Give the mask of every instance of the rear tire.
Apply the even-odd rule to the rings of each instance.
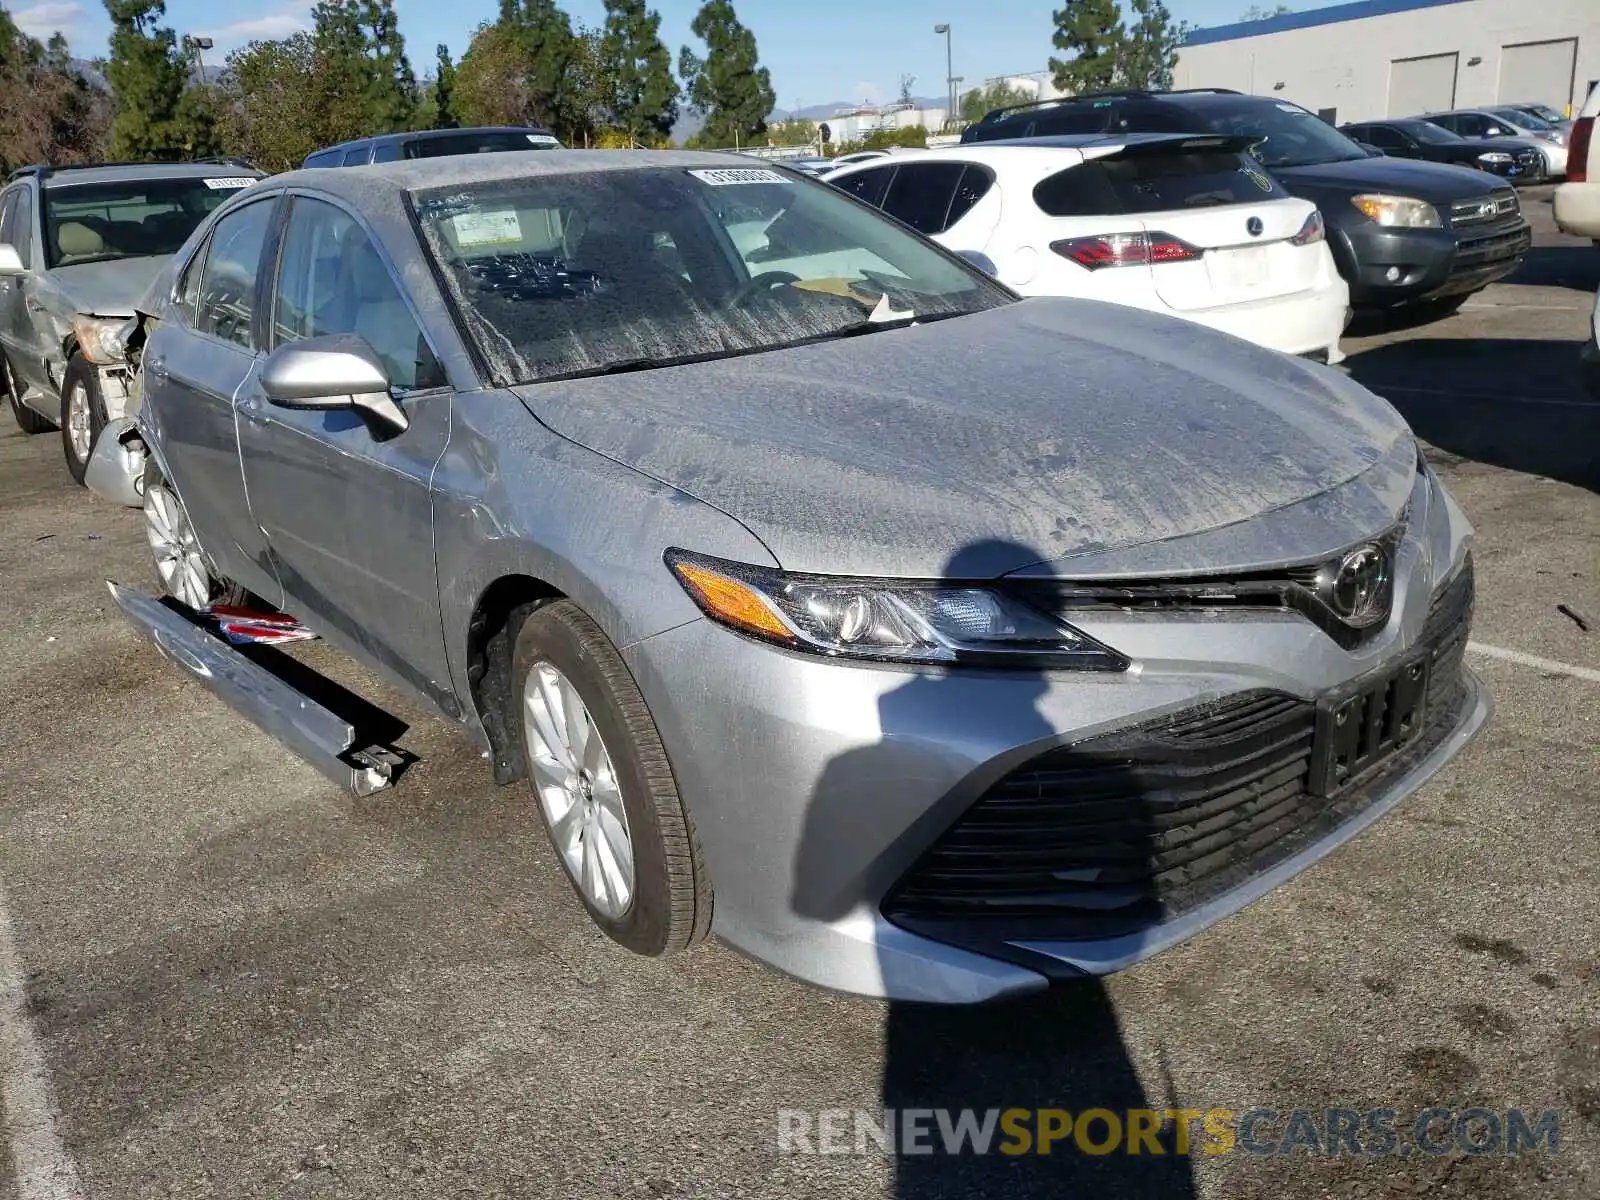
[[[25,405],[19,398],[21,387],[15,376],[8,359],[3,352],[0,352],[0,384],[4,385],[15,421],[24,434],[31,435],[47,432],[54,427],[48,419]]]
[[[145,463],[143,502],[147,541],[151,549],[157,578],[164,593],[196,612],[204,611],[215,605],[243,605],[249,596],[242,587],[214,574],[195,535],[185,507],[152,459]]]
[[[83,484],[89,460],[108,420],[101,388],[98,370],[80,354],[75,353],[69,361],[62,385],[60,427],[64,453],[69,471],[76,482]]]
[[[659,956],[685,950],[708,935],[713,895],[692,821],[680,797],[660,736],[641,693],[614,647],[595,623],[573,603],[563,600],[536,608],[520,626],[512,656],[511,712],[507,724],[518,742],[535,802],[571,886],[596,924],[615,941],[638,954]]]

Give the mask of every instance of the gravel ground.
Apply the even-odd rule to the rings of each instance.
[[[930,1012],[820,993],[775,976],[716,944],[663,963],[630,957],[594,933],[571,896],[519,790],[498,790],[466,743],[318,645],[303,656],[411,723],[401,743],[422,761],[395,792],[352,801],[161,660],[120,621],[100,581],[149,579],[138,519],[69,485],[55,436],[25,437],[0,416],[0,952],[0,986],[0,1089],[10,1138],[0,1139],[0,1197],[848,1197],[1095,1196],[1588,1198],[1600,1193],[1600,683],[1522,661],[1472,657],[1499,704],[1495,721],[1466,754],[1387,819],[1287,886],[1191,941],[1107,982],[993,1010]],[[1477,643],[1600,671],[1600,411],[1578,389],[1576,349],[1600,274],[1600,251],[1553,233],[1546,190],[1527,193],[1539,247],[1515,282],[1494,286],[1449,320],[1350,338],[1349,370],[1406,412],[1479,529]],[[1290,1109],[1394,1108],[1403,1132],[1426,1106],[1560,1109],[1561,1148],[1555,1155],[1211,1156],[904,1157],[776,1154],[778,1110],[883,1107],[1273,1108],[1264,1136],[1283,1137]],[[17,1180],[51,1131],[25,1126],[44,1112],[78,1174]],[[1559,604],[1592,618],[1587,632]]]

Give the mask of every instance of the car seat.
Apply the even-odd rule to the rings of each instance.
[[[361,335],[381,358],[396,386],[409,388],[416,384],[420,335],[417,324],[385,266],[366,238],[353,230],[342,242],[334,299],[319,326],[319,333],[353,333]]]
[[[58,265],[69,265],[73,262],[100,257],[106,252],[106,241],[96,230],[85,224],[75,221],[69,221],[61,224],[56,230],[55,234]]]

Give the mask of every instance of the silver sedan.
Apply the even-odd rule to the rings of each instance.
[[[833,188],[732,155],[548,151],[284,174],[252,188],[201,227],[153,290],[129,347],[145,383],[137,417],[104,437],[93,480],[133,470],[163,584],[191,615],[239,601],[285,611],[460,725],[545,830],[589,917],[614,940],[644,955],[680,951],[712,933],[784,971],[829,987],[908,999],[974,1002],[1132,963],[1235,911],[1368,825],[1441,768],[1487,720],[1489,700],[1462,661],[1473,597],[1469,526],[1391,407],[1339,373],[1173,319],[1085,300],[1020,300],[977,270]],[[126,608],[199,677],[310,756],[326,729],[307,700],[170,626],[175,609],[123,596]],[[375,780],[371,754],[338,751],[344,768]]]

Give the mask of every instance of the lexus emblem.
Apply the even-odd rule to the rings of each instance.
[[[1254,237],[1260,237],[1264,230],[1264,225],[1261,219],[1256,216],[1250,216],[1247,221],[1246,227],[1249,234]]]
[[[1320,590],[1326,603],[1343,622],[1355,628],[1364,628],[1375,624],[1387,616],[1390,588],[1388,557],[1378,545],[1368,543],[1348,552],[1322,576]]]

